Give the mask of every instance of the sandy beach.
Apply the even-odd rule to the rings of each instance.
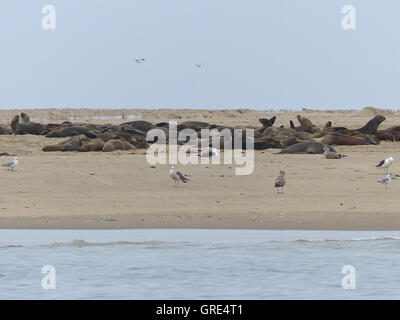
[[[400,142],[382,142],[378,145],[356,146],[336,146],[336,150],[349,156],[340,160],[327,160],[321,155],[306,155],[274,154],[280,150],[255,151],[255,168],[253,174],[246,176],[235,176],[235,165],[178,165],[178,169],[189,176],[190,182],[175,187],[168,174],[170,165],[155,165],[155,169],[146,161],[145,150],[82,153],[76,152],[43,152],[42,147],[67,139],[28,135],[2,135],[0,139],[0,151],[19,155],[20,162],[15,173],[1,166],[0,219],[0,228],[96,229],[123,228],[225,228],[248,229],[307,229],[330,230],[400,230],[400,179],[394,179],[387,189],[375,181],[384,176],[384,172],[374,167],[382,159],[393,155],[395,161],[389,172],[393,174],[399,173],[397,162],[400,151]],[[100,124],[107,123],[118,124],[125,121],[141,119],[153,122],[197,120],[226,125],[240,125],[259,126],[258,118],[277,115],[275,126],[283,125],[288,126],[290,119],[295,120],[298,113],[311,119],[316,125],[322,125],[330,119],[334,124],[358,129],[374,116],[372,110],[352,111],[315,111],[311,110],[271,112],[267,111],[235,110],[127,110],[48,109],[44,110],[25,110],[31,116],[31,120],[44,123],[61,122],[66,120]],[[284,194],[276,194],[272,184],[281,170],[286,170],[287,184]],[[381,129],[400,124],[400,113],[387,111]],[[8,125],[13,116],[24,110],[0,110],[0,123]],[[0,157],[1,163],[9,162],[13,157]]]

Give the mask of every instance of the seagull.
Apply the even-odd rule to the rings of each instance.
[[[19,161],[18,162],[18,158],[16,155],[14,159],[12,162],[10,162],[2,165],[9,168],[11,168],[12,173],[14,171],[15,171],[14,169],[18,163]]]
[[[335,151],[331,151],[329,147],[325,147],[323,148],[324,152],[324,155],[326,159],[339,159],[343,157],[346,157],[346,155],[338,153]]]
[[[278,188],[277,191],[279,193],[283,193],[283,187],[284,187],[286,182],[285,177],[285,171],[281,170],[280,173],[280,174],[275,181],[274,187],[277,188]]]
[[[145,59],[143,58],[139,58],[141,59],[135,59],[136,63],[141,63],[145,61]]]
[[[387,176],[377,181],[378,183],[385,184],[385,188],[387,189],[388,182],[389,184],[392,180],[391,176],[390,175],[389,173]]]
[[[391,165],[394,159],[392,158],[394,157],[390,157],[386,159],[381,161],[378,165],[375,166],[378,168],[385,168],[386,170],[387,175],[388,173],[388,169]]]
[[[195,64],[197,68],[200,68],[201,66],[201,64]]]
[[[199,157],[217,157],[218,155],[219,154],[217,149],[215,148],[211,148],[213,149],[205,152],[200,153],[202,154],[198,154]]]
[[[170,177],[175,181],[175,186],[177,186],[179,181],[186,183],[187,181],[191,181],[190,180],[183,176],[180,172],[176,170],[175,166],[172,166],[169,173]]]

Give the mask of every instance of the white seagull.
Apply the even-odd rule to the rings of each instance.
[[[277,192],[279,193],[283,193],[283,187],[284,187],[286,182],[285,175],[285,171],[281,170],[280,173],[280,174],[275,181],[274,187],[277,188]]]
[[[386,159],[381,161],[378,165],[375,166],[378,168],[385,168],[386,170],[387,175],[388,173],[388,169],[392,164],[394,160],[393,157],[390,157]]]
[[[145,59],[143,58],[139,58],[141,59],[135,59],[136,63],[141,63],[145,61]]]
[[[377,181],[377,182],[385,185],[385,188],[387,188],[388,182],[389,184],[392,180],[391,176],[390,175],[389,173],[387,176]]]
[[[15,171],[14,169],[17,165],[19,161],[18,162],[18,158],[16,155],[14,159],[12,162],[10,162],[2,165],[9,168],[11,168],[11,171]]]
[[[204,152],[201,153],[197,156],[202,157],[217,157],[218,155],[219,154],[217,149],[216,148],[212,148],[211,150]]]
[[[175,166],[172,166],[169,173],[170,177],[175,181],[175,185],[176,187],[179,181],[180,181],[185,183],[190,180],[183,176],[180,172],[176,170]]]

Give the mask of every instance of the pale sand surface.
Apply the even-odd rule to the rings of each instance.
[[[190,176],[191,181],[176,188],[168,175],[169,165],[157,165],[154,169],[147,163],[145,155],[146,150],[80,153],[76,152],[42,152],[41,147],[66,139],[51,139],[40,136],[0,136],[0,151],[19,155],[20,163],[14,173],[0,166],[0,228],[62,228],[66,229],[117,228],[220,228],[267,229],[400,230],[400,179],[394,179],[387,190],[375,181],[384,176],[384,172],[374,167],[382,158],[393,156],[395,160],[390,172],[394,174],[399,173],[398,167],[400,143],[383,142],[377,146],[340,146],[335,148],[349,157],[339,160],[327,160],[321,155],[277,155],[278,149],[255,151],[255,170],[251,176],[235,176],[235,165],[177,165],[178,169]],[[134,118],[156,122],[172,120],[200,120],[218,124],[259,126],[257,118],[278,115],[276,125],[288,125],[289,119],[293,119],[297,126],[296,114],[303,114],[319,126],[332,119],[333,124],[354,128],[361,127],[373,116],[367,112],[351,111],[317,111],[267,112],[244,110],[215,111],[199,110],[69,110],[27,110],[32,120],[44,122],[59,122],[73,119],[94,123],[120,123]],[[281,170],[286,170],[287,184],[284,194],[276,194],[272,184]],[[388,112],[381,128],[400,124],[400,114]],[[0,111],[0,123],[7,123],[18,111]],[[0,157],[1,164],[7,162],[13,157]],[[107,120],[104,116],[115,118]]]

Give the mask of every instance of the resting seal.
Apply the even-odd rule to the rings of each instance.
[[[81,145],[89,141],[91,139],[83,135],[79,136],[75,136],[67,140],[54,145],[45,146],[42,150],[45,152],[54,151],[64,151],[62,152],[69,151],[74,151],[78,149]]]
[[[366,145],[370,143],[364,138],[355,136],[351,136],[339,133],[329,133],[322,138],[321,142],[328,145]]]
[[[326,145],[320,142],[314,141],[304,141],[287,147],[279,152],[279,154],[320,154],[324,153],[324,147],[328,147],[332,151],[336,151],[331,147]]]
[[[13,131],[9,128],[5,126],[1,125],[0,126],[0,135],[8,135],[13,133]]]
[[[135,149],[135,147],[129,143],[125,141],[114,139],[106,142],[103,147],[103,151],[106,152],[110,152],[116,150],[126,150]]]
[[[80,152],[98,151],[102,151],[105,143],[104,142],[104,141],[98,138],[94,138],[96,139],[92,139],[78,147],[76,150]]]
[[[62,137],[75,136],[83,134],[90,138],[96,138],[96,135],[89,129],[85,127],[81,126],[72,126],[68,127],[64,127],[60,129],[49,132],[46,136],[48,138],[58,137]]]

